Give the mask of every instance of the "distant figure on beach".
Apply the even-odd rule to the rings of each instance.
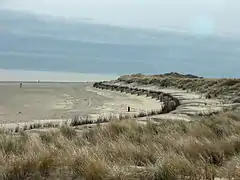
[[[22,82],[20,82],[20,88],[22,88]]]
[[[130,112],[130,106],[128,106],[128,112]]]

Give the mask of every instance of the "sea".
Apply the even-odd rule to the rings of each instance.
[[[41,82],[92,82],[109,80],[113,80],[117,78],[119,76],[112,74],[105,74],[107,75],[101,74],[81,73],[61,72],[41,71],[20,70],[16,70],[0,69],[0,82],[12,82],[19,81],[36,82],[40,81]]]

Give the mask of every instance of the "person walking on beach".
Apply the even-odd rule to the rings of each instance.
[[[20,88],[22,88],[22,82],[20,82]]]

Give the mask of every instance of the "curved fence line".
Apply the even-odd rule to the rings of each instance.
[[[170,112],[174,110],[180,105],[180,101],[176,98],[169,94],[162,92],[150,90],[143,89],[137,88],[132,88],[127,86],[111,84],[103,82],[97,82],[95,83],[94,83],[93,87],[100,89],[102,89],[114,91],[123,92],[131,94],[140,96],[141,95],[146,95],[147,97],[151,97],[163,103],[163,106],[162,111],[159,112],[159,114],[165,114]]]

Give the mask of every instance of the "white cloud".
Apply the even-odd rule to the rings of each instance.
[[[239,10],[240,4],[240,0],[167,0],[169,1],[161,0],[87,0],[40,0],[4,0],[1,6],[7,8],[21,10],[25,10],[40,13],[45,13],[53,15],[71,17],[85,17],[94,19],[97,21],[113,24],[152,28],[159,28],[163,26],[176,27],[196,31],[211,32],[215,33],[233,31],[240,31],[237,19],[240,14]]]

